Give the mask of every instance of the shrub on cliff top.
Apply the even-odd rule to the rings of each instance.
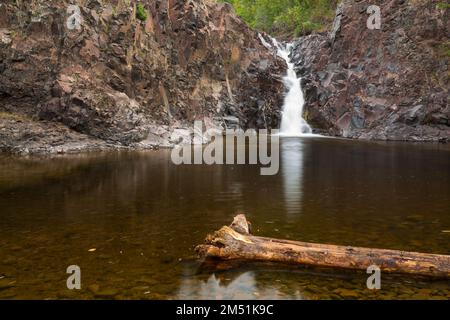
[[[136,9],[136,15],[137,19],[138,19],[145,22],[147,19],[148,18],[148,14],[143,4],[142,3],[138,3]]]
[[[306,34],[311,32],[324,30],[333,21],[335,10],[338,0],[217,0],[221,2],[227,2],[233,5],[237,14],[252,27],[275,35],[284,35],[288,36]]]

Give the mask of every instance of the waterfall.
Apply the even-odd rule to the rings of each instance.
[[[288,136],[299,136],[313,133],[311,128],[303,117],[303,108],[305,103],[303,93],[301,86],[301,78],[298,78],[294,68],[294,64],[290,58],[290,53],[292,48],[292,44],[288,44],[285,46],[281,45],[273,38],[273,43],[277,48],[279,56],[286,61],[288,67],[286,75],[283,80],[288,91],[285,97],[282,112],[282,118],[280,131],[281,135]]]
[[[304,104],[305,103],[303,93],[301,86],[301,78],[298,78],[294,69],[294,64],[290,58],[290,53],[292,48],[292,44],[283,45],[278,43],[276,39],[272,38],[272,42],[277,51],[278,56],[285,60],[288,67],[286,76],[283,79],[285,85],[288,91],[285,97],[282,109],[282,119],[281,123],[280,134],[284,136],[300,136],[311,135],[312,130],[304,118],[302,117]],[[267,42],[260,34],[259,37],[263,45],[270,49],[273,49],[272,45]]]

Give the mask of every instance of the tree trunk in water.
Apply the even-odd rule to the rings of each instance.
[[[368,266],[375,265],[385,272],[415,274],[438,277],[450,278],[450,255],[444,255],[402,251],[321,244],[310,243],[262,237],[251,235],[250,224],[242,214],[235,217],[233,222],[229,227],[225,226],[206,238],[205,243],[196,247],[196,251],[200,257],[210,257],[228,260],[235,259],[292,263],[317,266],[367,270]]]

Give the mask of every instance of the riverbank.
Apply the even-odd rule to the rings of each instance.
[[[12,113],[0,112],[0,153],[7,154],[27,155],[64,154],[69,154],[89,152],[96,152],[118,150],[154,150],[162,148],[172,148],[180,144],[191,143],[196,134],[194,125],[184,124],[176,122],[170,126],[159,124],[148,124],[148,134],[144,140],[137,142],[125,144],[115,141],[107,141],[77,132],[60,123],[36,119],[26,116]],[[212,130],[219,133],[222,130],[218,123],[206,118],[204,118],[203,125],[205,130]],[[201,138],[207,140],[211,137],[206,136]]]
[[[193,127],[179,125],[175,125],[171,127],[164,125],[153,125],[151,131],[146,139],[140,142],[126,145],[111,141],[104,141],[72,130],[61,124],[47,121],[35,120],[25,116],[7,113],[0,113],[0,154],[7,155],[49,155],[68,154],[87,153],[120,150],[126,151],[153,150],[157,150],[163,148],[173,148],[181,143],[191,141],[194,134]],[[350,141],[355,140],[361,141],[386,142],[424,143],[432,145],[438,143],[443,144],[447,144],[448,140],[444,139],[427,141],[415,140],[352,139],[336,136],[327,136],[332,138],[338,138]],[[217,132],[221,132],[222,128],[210,121],[206,128],[213,128]],[[327,137],[326,131],[322,130],[315,130],[315,132]]]

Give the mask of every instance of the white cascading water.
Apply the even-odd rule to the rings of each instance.
[[[308,124],[303,117],[304,98],[301,86],[301,78],[298,78],[294,69],[294,65],[289,56],[292,48],[292,44],[288,44],[284,46],[278,43],[276,39],[272,38],[272,42],[276,49],[278,56],[285,60],[288,66],[287,73],[283,80],[288,91],[285,97],[282,109],[282,119],[281,123],[280,134],[284,136],[300,136],[311,135],[312,131],[311,127]],[[264,46],[271,48],[272,47],[260,34],[259,37]]]

